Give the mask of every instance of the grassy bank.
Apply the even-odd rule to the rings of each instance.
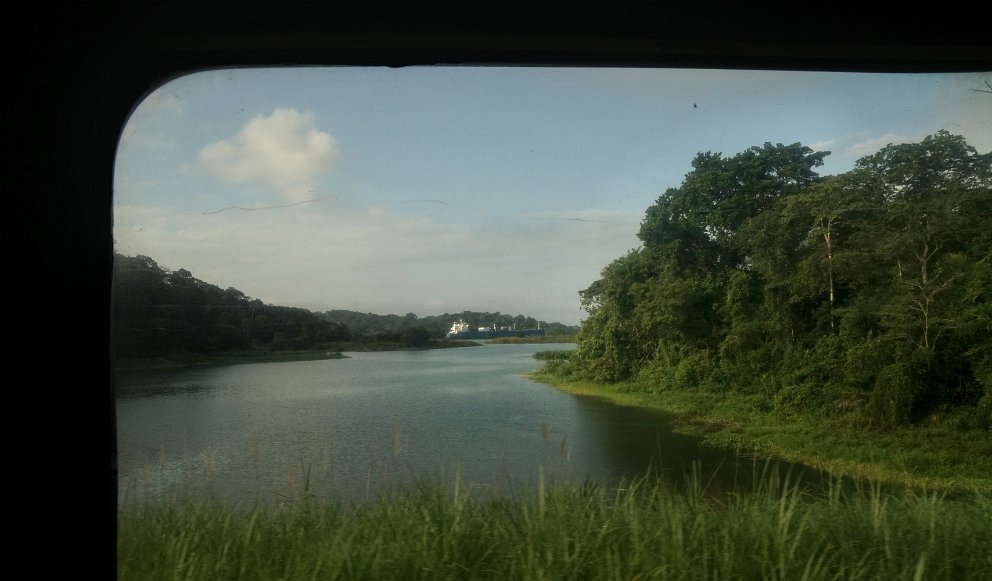
[[[984,430],[964,430],[942,425],[917,425],[880,431],[860,429],[840,419],[797,414],[788,415],[771,412],[762,397],[730,393],[671,390],[656,394],[637,391],[627,384],[605,385],[581,381],[555,372],[553,363],[530,375],[533,380],[549,384],[560,390],[573,394],[603,398],[620,405],[657,409],[674,415],[676,430],[683,433],[702,436],[708,441],[725,448],[752,451],[761,456],[800,463],[838,475],[927,490],[992,492],[992,434]]]
[[[439,483],[353,509],[302,501],[282,507],[231,508],[213,504],[128,506],[118,514],[117,568],[119,580],[314,579],[382,580],[495,579],[594,580],[701,579],[883,579],[887,581],[916,579],[981,580],[992,568],[992,497],[982,495],[952,500],[933,493],[890,496],[873,487],[815,495],[772,478],[751,493],[709,496],[701,478],[682,491],[641,481],[610,489],[595,486],[561,485],[539,490],[524,498],[470,497],[465,488]]]

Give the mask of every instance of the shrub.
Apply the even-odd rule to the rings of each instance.
[[[889,427],[904,424],[911,420],[914,409],[925,387],[919,380],[919,376],[910,364],[901,362],[889,365],[882,369],[876,379],[869,402],[872,422],[880,426]]]

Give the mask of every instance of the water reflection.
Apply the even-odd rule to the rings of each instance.
[[[537,480],[606,483],[651,474],[678,484],[689,478],[706,478],[712,490],[739,488],[752,480],[754,461],[700,445],[697,439],[672,433],[668,417],[652,411],[613,405],[599,399],[570,396],[522,377],[541,363],[531,357],[534,351],[566,347],[551,345],[490,345],[475,348],[412,352],[354,353],[347,359],[119,374],[117,386],[119,493],[120,502],[207,497],[236,502],[279,501],[307,491],[318,498],[357,503],[442,475],[481,492],[512,492],[534,486]]]

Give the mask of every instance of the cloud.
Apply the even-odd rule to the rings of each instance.
[[[831,151],[837,141],[836,139],[829,139],[807,144],[805,144],[813,150],[818,152],[823,151]]]
[[[920,141],[926,136],[923,131],[913,135],[908,135],[892,133],[885,133],[881,135],[872,135],[866,132],[859,132],[838,137],[833,139],[821,141],[811,146],[814,150],[828,150],[832,153],[825,159],[824,167],[820,171],[821,175],[829,175],[843,173],[851,170],[856,162],[864,157],[872,155],[891,144],[915,143]]]
[[[850,158],[857,159],[874,154],[890,144],[912,143],[920,140],[913,137],[889,133],[880,136],[867,138],[851,144],[845,147],[843,151],[843,155]]]
[[[209,171],[231,183],[261,182],[272,187],[288,201],[297,202],[312,198],[313,183],[316,175],[328,169],[339,155],[335,139],[329,134],[314,128],[315,116],[309,112],[279,108],[267,117],[257,116],[246,124],[236,136],[209,144],[199,151],[197,161]]]

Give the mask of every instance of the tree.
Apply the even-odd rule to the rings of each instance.
[[[943,405],[974,405],[980,400],[992,411],[989,259],[992,249],[992,153],[980,154],[960,137],[941,131],[917,143],[892,145],[858,161],[853,171],[821,179],[814,171],[824,156],[798,144],[754,147],[730,158],[709,152],[697,155],[680,187],[667,189],[646,211],[638,233],[643,245],[609,264],[580,297],[590,316],[582,323],[575,362],[580,372],[600,381],[634,380],[641,389],[691,388],[753,390],[766,394],[776,408],[816,410],[825,413],[863,413],[881,425],[911,421]]]
[[[613,261],[601,271],[601,277],[587,288],[579,293],[582,306],[590,315],[581,325],[577,339],[578,343],[576,358],[589,376],[600,381],[616,381],[632,377],[652,348],[650,339],[639,332],[632,320],[637,299],[632,292],[635,284],[645,282],[657,272],[659,268],[656,262],[663,257],[649,249],[634,249],[624,256]]]
[[[891,301],[888,308],[891,332],[917,347],[931,352],[936,350],[942,336],[955,326],[958,310],[953,303],[953,290],[980,257],[973,254],[975,250],[981,251],[981,238],[986,238],[992,204],[992,153],[981,155],[961,137],[942,131],[916,144],[889,145],[878,153],[859,161],[856,168],[880,189],[886,214],[878,230],[882,253],[892,269]]]
[[[696,267],[706,271],[732,269],[741,266],[745,255],[740,247],[740,231],[745,222],[767,210],[779,199],[796,193],[820,179],[813,169],[821,165],[828,152],[816,152],[798,143],[787,146],[765,143],[728,158],[710,152],[698,154],[692,163],[693,170],[687,175],[678,189],[670,189],[647,211],[638,235],[646,247],[669,247],[673,249],[681,268]]]
[[[813,169],[821,164],[826,152],[817,153],[799,144],[786,145],[765,143],[726,159],[721,153],[699,153],[691,164],[693,168],[678,188],[669,188],[646,212],[637,235],[644,245],[604,268],[601,278],[580,294],[583,305],[591,314],[580,332],[579,360],[597,377],[617,379],[633,377],[644,363],[661,352],[680,353],[679,345],[714,353],[730,331],[725,306],[729,279],[736,273],[751,270],[746,241],[742,234],[745,224],[777,203],[779,199],[793,195],[820,179]]]
[[[419,325],[417,326],[409,327],[402,333],[402,341],[405,345],[415,347],[422,347],[428,345],[431,339],[431,333],[423,326]]]

